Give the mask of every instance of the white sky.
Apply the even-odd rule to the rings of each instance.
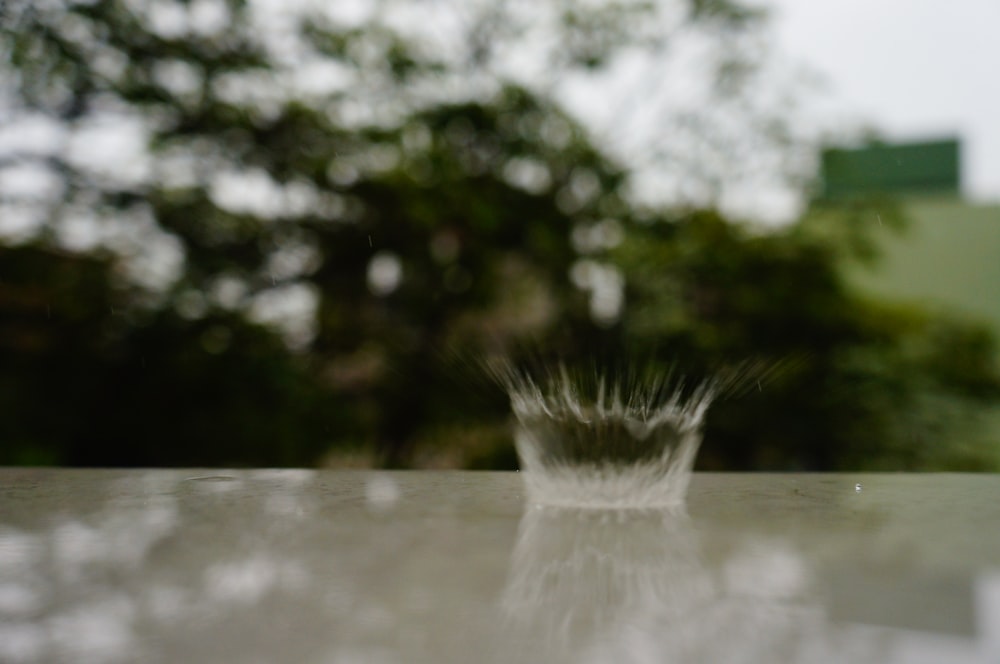
[[[773,9],[773,28],[782,51],[825,77],[825,92],[812,104],[817,113],[810,119],[833,131],[861,121],[896,140],[957,135],[963,140],[963,192],[974,200],[1000,202],[1000,1],[988,0],[766,0]]]

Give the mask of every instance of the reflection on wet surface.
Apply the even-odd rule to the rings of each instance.
[[[744,535],[730,541],[712,565],[695,522],[683,514],[650,511],[616,512],[534,507],[525,511],[514,552],[503,605],[521,651],[518,658],[572,662],[911,662],[935,635],[958,634],[966,638],[938,640],[939,654],[948,653],[949,659],[923,661],[991,662],[986,647],[990,634],[978,634],[972,607],[974,587],[969,577],[909,578],[902,588],[843,570],[823,583],[825,570],[815,568],[785,538]],[[979,625],[998,637],[1000,618],[994,607]],[[913,612],[913,601],[926,603],[922,611]]]
[[[656,620],[677,625],[687,621],[693,607],[701,607],[712,600],[712,581],[699,558],[697,536],[688,518],[681,514],[657,511],[618,511],[529,507],[522,518],[502,602],[506,621],[511,628],[512,642],[521,648],[516,659],[532,658],[544,661],[583,661],[603,650],[627,650],[628,643],[635,643],[636,631],[654,609]]]
[[[283,471],[73,471],[0,469],[0,662],[170,662],[269,661],[318,662],[462,662],[476,660],[534,662],[1000,662],[1000,478],[989,476],[862,476],[864,492],[855,492],[858,476],[695,475],[687,511],[582,510],[525,505],[520,476],[500,473],[388,473]]]

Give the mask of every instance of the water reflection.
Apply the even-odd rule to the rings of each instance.
[[[689,606],[710,600],[713,587],[698,556],[696,535],[684,514],[657,511],[632,511],[534,507],[527,510],[522,518],[502,604],[511,626],[532,642],[532,634],[539,636],[546,647],[557,653],[577,648],[591,640],[600,641],[615,633],[621,620],[651,605],[678,612],[673,617],[678,619]]]
[[[280,651],[304,653],[320,644],[297,644],[290,638],[297,627],[276,618],[275,606],[299,606],[306,613],[315,599],[307,566],[287,551],[287,533],[312,509],[307,480],[293,472],[272,476],[268,470],[250,475],[251,481],[221,476],[187,478],[168,472],[133,473],[120,480],[96,483],[75,482],[75,497],[53,489],[51,494],[36,491],[33,502],[24,502],[23,524],[5,517],[0,525],[0,662],[52,662],[219,661],[213,653],[230,657],[280,655]],[[256,625],[267,629],[245,629]]]
[[[593,510],[531,507],[523,515],[501,604],[512,641],[519,645],[518,660],[574,662],[902,662],[927,661],[986,662],[995,655],[997,624],[964,640],[926,623],[905,625],[907,611],[900,597],[889,598],[894,622],[873,624],[864,608],[864,585],[831,575],[782,538],[735,532],[700,531],[688,516],[677,512]],[[979,625],[1000,617],[981,600]],[[968,580],[949,586],[952,593],[973,587]],[[862,603],[860,612],[849,609],[853,597]],[[926,660],[919,653],[931,653],[948,658]],[[980,596],[987,584],[978,583]]]
[[[743,524],[724,520],[705,507],[705,494],[691,502],[694,518],[678,512],[531,508],[522,513],[516,476],[499,474],[239,472],[233,481],[189,481],[190,472],[66,472],[60,481],[11,481],[0,489],[0,662],[111,662],[326,661],[405,662],[551,662],[945,662],[1000,662],[1000,576],[976,576],[991,559],[982,556],[967,568],[937,571],[918,556],[887,558],[882,568],[849,553],[853,548],[870,557],[901,540],[927,550],[926,540],[913,540],[902,511],[891,505],[892,523],[908,537],[845,524],[828,514],[812,532],[757,495]],[[958,548],[980,534],[965,528],[947,545]],[[874,483],[866,483],[866,497],[879,494]]]

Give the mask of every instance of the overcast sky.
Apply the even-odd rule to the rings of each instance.
[[[963,182],[965,194],[977,200],[1000,201],[1000,0],[988,0],[766,0],[773,8],[773,25],[782,51],[826,76],[826,92],[818,96],[816,121],[833,128],[862,120],[894,139],[913,139],[957,135],[963,140]]]

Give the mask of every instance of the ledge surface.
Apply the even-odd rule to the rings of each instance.
[[[89,470],[0,468],[0,662],[849,662],[1000,662],[1000,475],[904,474],[695,474],[684,513],[553,509],[525,505],[521,477],[516,473],[263,470]]]

